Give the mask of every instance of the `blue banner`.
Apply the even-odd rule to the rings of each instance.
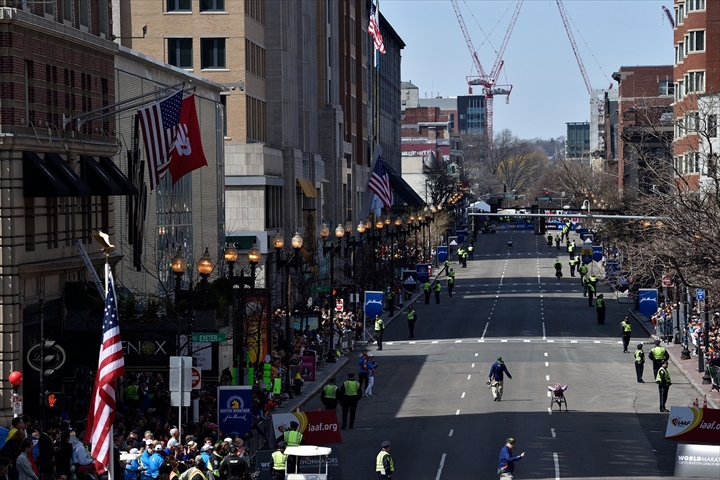
[[[428,281],[429,281],[429,269],[427,264],[418,264],[416,265],[417,277],[417,281],[420,283],[424,283]]]
[[[593,253],[592,257],[594,261],[599,262],[602,260],[603,256],[603,247],[601,246],[593,246],[592,249],[593,249]]]
[[[217,409],[218,413],[218,426],[221,437],[235,434],[241,437],[251,430],[252,424],[251,406],[252,406],[252,386],[219,386],[218,389]]]
[[[448,247],[446,246],[438,246],[437,249],[437,257],[439,262],[443,262],[448,259]]]
[[[382,315],[383,311],[383,292],[379,291],[365,291],[364,311],[365,315],[370,319],[374,319],[376,315]]]
[[[639,289],[638,293],[639,305],[639,309],[642,314],[649,318],[657,311],[658,307],[658,293],[657,289]]]

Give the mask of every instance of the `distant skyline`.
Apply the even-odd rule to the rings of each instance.
[[[522,139],[548,139],[566,135],[566,123],[590,121],[589,96],[560,15],[555,0],[525,0],[504,56],[505,62],[497,84],[512,84],[513,88],[508,105],[504,96],[496,96],[494,103],[494,134],[506,128]],[[591,84],[594,89],[618,88],[611,76],[623,66],[654,65],[672,65],[674,53],[672,28],[662,9],[663,5],[673,11],[673,0],[564,0],[572,31]],[[467,76],[477,74],[450,0],[379,0],[380,11],[407,45],[402,52],[402,80],[411,82],[419,88],[420,98],[441,96],[448,97],[468,94]],[[495,49],[500,47],[517,2],[513,0],[457,0],[481,64],[487,73],[491,70],[496,58]],[[474,87],[473,93],[482,94],[481,87]],[[485,40],[483,31],[489,35],[489,42]]]

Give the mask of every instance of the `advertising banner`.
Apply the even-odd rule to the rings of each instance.
[[[417,281],[422,284],[428,281],[431,274],[431,267],[427,264],[417,264],[416,267],[417,277]]]
[[[720,433],[720,410],[710,409],[704,409],[696,407],[680,407],[672,406],[669,414],[665,439],[702,444],[717,444]]]
[[[336,410],[317,410],[319,411],[298,412],[278,414],[272,413],[273,436],[278,441],[282,440],[285,430],[291,430],[297,424],[299,432],[303,434],[305,443],[309,445],[323,445],[331,443],[341,443],[342,441]]]
[[[593,252],[592,257],[594,261],[599,262],[601,261],[604,255],[602,246],[592,246],[592,248]]]
[[[417,290],[416,271],[410,270],[403,270],[403,287],[406,292],[414,292]]]
[[[448,252],[448,247],[443,245],[444,246],[438,246],[437,249],[437,255],[438,261],[442,263],[443,262],[449,259]]]
[[[230,435],[234,433],[239,436],[243,436],[250,431],[252,424],[251,406],[252,406],[252,386],[219,386],[217,404],[219,432],[223,435]]]
[[[657,311],[658,307],[658,289],[639,289],[638,293],[639,307],[640,312],[644,315],[649,318]]]
[[[365,315],[370,319],[374,319],[376,315],[382,315],[383,311],[383,292],[379,291],[365,291],[364,311]]]
[[[307,474],[317,473],[319,467],[324,475],[325,472],[325,461],[328,465],[328,478],[334,480],[342,480],[342,473],[340,468],[339,449],[334,448],[329,456],[313,457],[304,457],[300,459],[299,472]],[[273,450],[261,450],[257,452],[256,461],[256,468],[259,473],[258,480],[272,480],[272,456]],[[321,466],[319,462],[323,462]]]
[[[304,381],[314,381],[316,372],[316,352],[313,350],[304,350],[301,359],[301,376]]]
[[[720,446],[706,445],[682,444],[678,444],[675,465],[675,470],[674,477],[720,478]]]

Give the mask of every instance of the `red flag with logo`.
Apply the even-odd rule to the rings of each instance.
[[[171,153],[171,158],[169,168],[174,185],[181,178],[188,173],[201,167],[208,165],[206,158],[203,151],[199,124],[196,111],[194,95],[191,95],[183,100],[180,118],[178,125],[177,134],[175,140],[174,148]]]

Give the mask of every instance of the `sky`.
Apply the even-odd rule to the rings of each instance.
[[[520,139],[550,139],[565,135],[567,122],[587,122],[590,116],[589,97],[555,0],[525,0],[505,52],[504,65],[497,84],[511,84],[513,88],[507,104],[504,96],[494,96],[494,133],[508,128]],[[573,34],[592,87],[605,90],[612,84],[618,88],[611,75],[623,66],[654,65],[673,65],[673,30],[662,9],[663,4],[672,12],[674,0],[563,0]],[[380,0],[380,11],[406,44],[402,54],[402,80],[411,82],[419,88],[421,98],[439,96],[447,97],[468,94],[466,76],[477,74],[450,0]],[[517,0],[457,0],[483,69],[490,73],[516,5]],[[473,93],[480,94],[482,88],[475,87]]]

